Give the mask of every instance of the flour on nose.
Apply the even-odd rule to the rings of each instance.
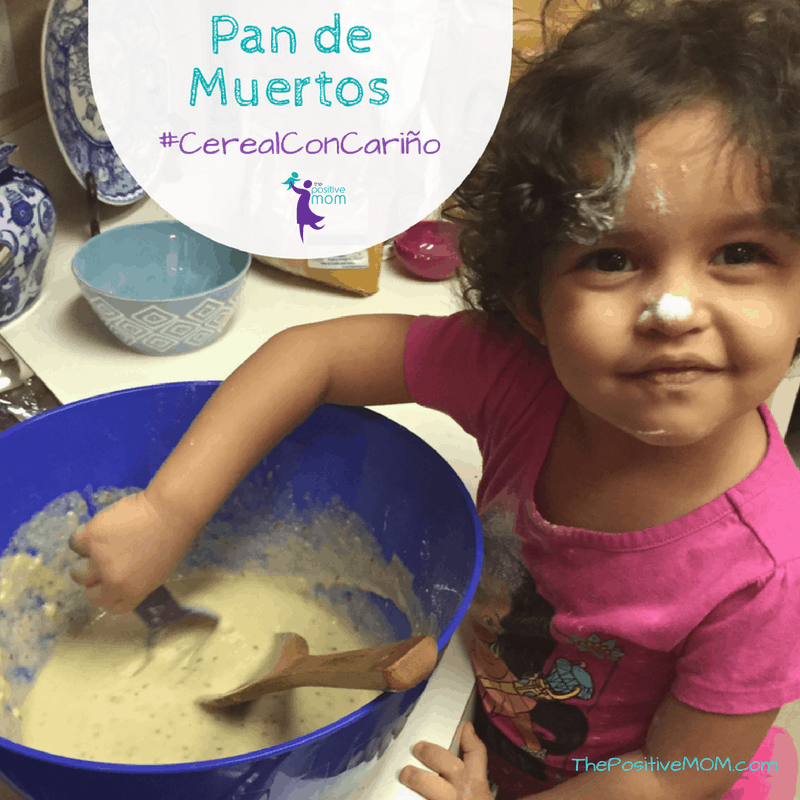
[[[686,319],[692,314],[693,310],[692,305],[688,298],[667,293],[661,296],[657,302],[642,313],[639,318],[638,322],[644,322],[654,316],[663,321],[680,321]]]

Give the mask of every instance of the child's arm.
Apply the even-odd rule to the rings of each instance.
[[[413,317],[397,315],[362,315],[291,328],[273,337],[246,361],[216,391],[145,490],[122,500],[96,516],[73,542],[89,558],[72,576],[87,588],[89,602],[119,611],[130,610],[164,580],[188,549],[200,529],[257,462],[322,403],[349,405],[372,405],[411,402],[404,374],[405,339]]]
[[[648,731],[645,749],[623,755],[609,767],[609,763],[600,762],[600,771],[588,771],[556,788],[521,800],[635,800],[718,800],[725,795],[749,763],[778,713],[779,709],[749,715],[728,715],[707,713],[685,705],[669,694],[656,713]],[[429,800],[485,800],[490,797],[486,773],[486,750],[471,728],[465,726],[459,734],[463,760],[458,758],[450,751],[429,743],[419,742],[414,748],[414,755],[437,774],[431,774],[412,766],[405,767],[400,774],[400,781]],[[691,762],[707,758],[724,763],[730,759],[731,771],[726,767],[706,770],[684,766],[684,756]],[[664,765],[680,761],[681,769],[656,771],[656,761]],[[648,766],[637,771],[631,764],[643,762]]]

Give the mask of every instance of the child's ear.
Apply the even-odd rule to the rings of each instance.
[[[503,297],[504,302],[520,326],[525,330],[536,338],[543,346],[547,346],[546,334],[543,322],[539,319],[538,315],[530,310],[530,301],[525,297],[524,293],[518,291],[509,297]]]

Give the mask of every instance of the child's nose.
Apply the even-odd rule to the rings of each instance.
[[[699,301],[697,297],[692,297],[690,293],[685,290],[681,292],[664,292],[654,300],[652,294],[647,295],[644,302],[644,307],[637,320],[637,326],[643,330],[657,330],[670,335],[679,335],[704,325],[703,320],[707,315],[704,309],[698,307]]]

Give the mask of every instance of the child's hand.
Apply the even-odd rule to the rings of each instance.
[[[163,582],[184,554],[195,533],[185,520],[160,513],[150,502],[143,491],[123,498],[112,506],[101,512],[70,539],[70,547],[85,558],[71,572],[72,578],[87,589],[87,600],[90,604],[104,607],[115,612],[130,611],[155,588]]]
[[[434,775],[413,766],[406,766],[400,773],[399,778],[401,783],[429,800],[492,800],[487,777],[487,750],[470,723],[465,723],[459,730],[459,747],[463,758],[458,758],[453,752],[428,742],[418,742],[413,749],[413,753],[421,762],[434,771]]]

